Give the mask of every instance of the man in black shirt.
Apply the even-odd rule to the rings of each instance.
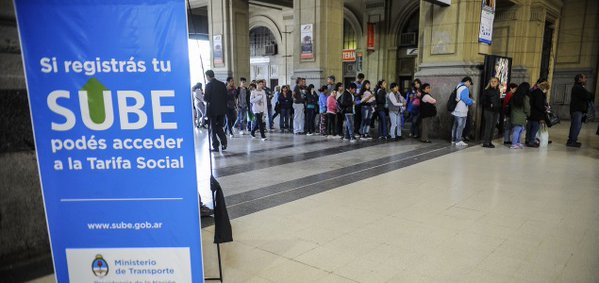
[[[570,112],[571,116],[571,124],[567,144],[565,144],[569,147],[579,147],[582,145],[577,141],[582,125],[582,121],[588,110],[588,106],[591,99],[591,94],[585,88],[587,80],[586,76],[583,74],[579,74],[575,76],[575,83],[572,89],[571,94]]]
[[[209,81],[206,87],[204,99],[207,104],[207,114],[209,118],[212,138],[212,151],[219,151],[219,145],[222,145],[221,149],[226,151],[227,145],[227,139],[223,130],[225,117],[227,110],[227,92],[226,85],[222,82],[216,79],[213,70],[209,70],[205,73]]]

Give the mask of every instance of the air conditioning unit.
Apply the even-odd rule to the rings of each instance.
[[[270,56],[277,55],[278,53],[278,49],[276,44],[265,45],[265,54],[266,56]]]

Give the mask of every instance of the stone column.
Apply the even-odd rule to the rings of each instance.
[[[208,10],[209,26],[209,33],[211,48],[211,66],[217,78],[224,81],[227,76],[232,76],[237,80],[241,77],[245,77],[249,79],[250,72],[249,53],[249,5],[247,0],[209,0]],[[214,37],[220,35],[222,42],[221,51],[215,50]]]
[[[449,139],[453,120],[450,114],[446,109],[446,103],[454,87],[466,76],[472,77],[474,85],[471,89],[474,99],[478,102],[479,91],[481,84],[482,67],[484,62],[484,55],[479,54],[479,44],[478,39],[481,8],[481,1],[469,0],[453,0],[450,7],[443,7],[421,0],[420,4],[419,67],[415,77],[421,79],[423,83],[431,83],[432,94],[438,101],[437,108],[438,114],[434,121],[434,129],[432,135],[441,138]],[[473,128],[473,133],[479,132]]]
[[[325,84],[327,76],[334,75],[339,82],[342,78],[342,60],[343,8],[343,0],[294,0],[294,27],[293,32],[288,39],[293,42],[293,79],[300,77],[306,78],[307,84],[311,83],[317,86]],[[313,54],[313,58],[301,58],[302,47],[301,43],[302,39],[301,26],[305,24],[313,24],[313,30],[312,46]],[[296,82],[292,81],[291,86]]]

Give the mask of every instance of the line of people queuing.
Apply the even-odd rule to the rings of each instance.
[[[360,73],[355,81],[346,87],[333,76],[327,77],[327,84],[317,88],[313,84],[307,85],[305,78],[297,78],[293,88],[287,85],[277,86],[274,91],[266,87],[264,80],[252,81],[248,86],[246,78],[240,78],[238,87],[232,77],[228,77],[225,84],[215,79],[211,69],[205,73],[209,80],[204,93],[200,85],[194,87],[194,103],[197,112],[196,127],[206,126],[210,120],[212,130],[212,150],[227,149],[226,133],[232,139],[236,132],[243,136],[247,131],[254,139],[258,130],[263,141],[267,139],[265,131],[274,131],[274,119],[279,116],[279,132],[300,135],[319,135],[330,138],[338,137],[354,143],[357,139],[370,140],[373,134],[380,140],[401,140],[406,121],[410,122],[408,135],[425,143],[430,143],[429,135],[433,127],[433,119],[437,114],[437,101],[430,85],[415,78],[410,88],[405,94],[400,93],[398,84],[379,80],[374,85]],[[501,99],[498,78],[491,78],[480,97],[483,111],[483,147],[494,148],[492,141],[499,116],[504,117],[504,143],[513,149],[524,148],[519,139],[526,128],[525,146],[539,147],[537,132],[546,125],[547,114],[551,111],[546,96],[550,84],[545,80],[539,80],[533,87],[525,81],[519,85],[511,83],[505,98]],[[457,146],[467,146],[471,122],[470,107],[475,104],[470,88],[473,84],[471,77],[464,77],[453,90],[448,102],[448,111],[454,118],[450,141]],[[586,80],[585,75],[576,75],[571,104],[572,122],[567,145],[580,147],[577,137],[591,100],[591,95],[584,87]],[[202,102],[212,106],[207,109]]]
[[[556,115],[552,111],[547,98],[550,87],[549,81],[540,78],[532,87],[527,81],[520,84],[510,83],[508,91],[502,101],[500,99],[499,80],[492,77],[481,96],[484,120],[483,147],[493,148],[495,147],[491,142],[498,117],[503,116],[503,137],[504,145],[509,145],[511,149],[521,149],[525,146],[535,148],[541,145],[540,131],[547,132],[547,128],[560,121],[555,119]],[[594,110],[592,102],[592,94],[585,89],[587,79],[584,74],[577,74],[574,79],[574,84],[571,91],[570,111],[571,119],[570,129],[566,146],[571,147],[581,147],[578,137],[584,122],[594,114]],[[524,144],[520,142],[525,131]],[[551,143],[546,135],[546,142]]]

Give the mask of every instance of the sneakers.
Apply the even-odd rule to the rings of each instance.
[[[214,152],[219,152],[219,149],[217,148],[212,148],[211,151]]]
[[[229,136],[230,139],[233,139],[234,137],[233,133],[232,135],[231,133]]]
[[[491,143],[487,144],[483,144],[482,147],[489,148],[495,148],[495,146]]]
[[[268,139],[265,137],[260,140],[265,141]]]
[[[350,140],[350,143],[354,143],[357,142],[357,139],[354,138]]]
[[[573,147],[580,148],[582,144],[579,142],[569,142],[565,145],[568,147]]]
[[[510,149],[522,149],[520,146],[516,145],[512,145],[511,144]]]
[[[250,133],[252,139],[256,138],[256,137],[254,133]]]
[[[508,141],[504,141],[503,144],[506,145],[512,145],[512,142]]]
[[[222,145],[221,147],[222,151],[224,151],[228,148],[227,147],[226,145]]]
[[[244,135],[244,131],[242,130],[241,130],[238,132],[240,133],[238,134],[243,136]]]
[[[312,134],[314,133],[310,133],[310,132],[305,135],[310,136],[314,135]]]
[[[454,145],[459,146],[468,146],[468,144],[462,141],[458,142]]]

